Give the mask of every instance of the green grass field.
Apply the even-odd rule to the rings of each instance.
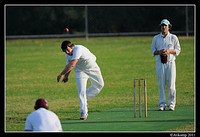
[[[62,122],[71,119],[76,118],[80,116],[77,89],[75,79],[75,71],[71,72],[68,83],[57,83],[56,79],[58,74],[62,71],[65,66],[65,55],[60,48],[60,44],[64,39],[23,39],[21,40],[6,40],[5,53],[6,58],[5,93],[5,103],[6,111],[5,116],[6,122],[5,131],[24,131],[25,120],[29,113],[34,111],[33,107],[36,99],[41,98],[47,99],[49,105],[49,109],[57,114]],[[90,38],[87,43],[84,38],[73,38],[67,39],[74,43],[83,45],[90,49],[91,52],[95,54],[97,58],[97,62],[101,69],[105,84],[105,85],[100,94],[91,100],[88,100],[89,110],[89,115],[93,113],[100,112],[117,108],[129,108],[133,106],[133,78],[147,78],[148,107],[156,107],[159,101],[158,94],[158,87],[155,66],[155,57],[152,57],[150,50],[151,48],[152,37],[101,37],[99,38]],[[177,107],[182,106],[195,106],[194,81],[194,37],[179,37],[182,50],[176,61],[177,76],[176,77],[177,103]],[[90,82],[88,80],[88,87],[90,86]],[[173,129],[168,130],[173,131]]]
[[[92,131],[103,132],[111,131],[112,132],[143,132],[160,131],[164,131],[169,130],[194,121],[194,108],[191,106],[180,106],[176,108],[176,111],[169,111],[167,110],[163,112],[161,111],[157,111],[157,107],[148,107],[148,116],[146,119],[144,116],[144,109],[143,107],[142,118],[139,118],[139,111],[137,108],[137,116],[135,119],[133,116],[133,107],[129,108],[120,108],[108,110],[96,113],[94,113],[88,116],[87,120],[83,121],[80,121],[79,118],[74,118],[70,120],[67,120],[62,122],[62,126],[64,131],[75,132],[79,131],[84,132]],[[190,131],[187,128],[186,131]]]

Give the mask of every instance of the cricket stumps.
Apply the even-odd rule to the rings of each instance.
[[[147,118],[147,90],[146,79],[141,79],[143,78],[140,79],[134,79],[134,118],[136,118],[136,81],[138,80],[139,92],[139,115],[140,119],[142,116],[142,112],[141,99],[141,80],[144,80],[144,98],[145,112],[145,118]]]

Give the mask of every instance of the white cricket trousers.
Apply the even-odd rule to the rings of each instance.
[[[157,77],[159,89],[159,101],[160,101],[158,105],[161,107],[166,107],[167,101],[166,103],[165,92],[166,86],[167,84],[168,94],[168,106],[172,106],[175,107],[176,101],[176,91],[175,87],[176,75],[176,66],[175,61],[169,62],[168,62],[165,64],[164,64],[159,61],[160,62],[156,62],[156,67]]]
[[[91,99],[97,95],[100,92],[104,85],[104,82],[101,73],[100,69],[98,70],[92,70],[88,72],[84,72],[82,71],[76,72],[76,82],[78,89],[79,103],[80,107],[79,109],[80,113],[82,113],[87,114],[88,112],[87,103],[87,99]],[[91,86],[87,89],[86,90],[88,77],[91,82]]]

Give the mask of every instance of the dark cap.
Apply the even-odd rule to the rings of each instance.
[[[46,100],[42,98],[38,98],[40,99],[36,100],[34,108],[36,109],[34,110],[36,110],[42,107],[43,108],[48,109],[48,104]]]

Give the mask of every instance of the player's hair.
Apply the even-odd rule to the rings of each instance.
[[[67,40],[66,40],[62,42],[61,47],[61,48],[64,53],[67,48],[68,47],[73,47],[74,45],[74,44]]]
[[[172,26],[172,24],[169,24],[169,30],[171,30]]]

